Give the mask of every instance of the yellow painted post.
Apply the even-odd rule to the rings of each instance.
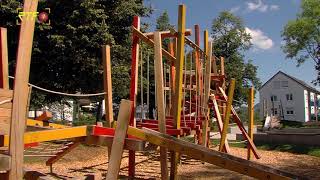
[[[223,129],[221,136],[220,142],[219,151],[223,151],[223,149],[225,142],[227,134],[229,123],[231,112],[231,110],[233,98],[235,86],[235,79],[233,78],[232,77],[229,88],[228,95],[227,105],[226,112],[224,120]]]
[[[248,107],[248,121],[249,119],[248,128],[248,134],[251,140],[253,141],[253,135],[254,119],[254,89],[252,86],[249,90]],[[246,147],[248,148],[247,155],[247,159],[250,160],[252,156],[252,151],[249,145]]]
[[[176,73],[175,82],[175,89],[173,113],[174,122],[175,128],[180,129],[181,114],[182,96],[183,71],[185,52],[184,54],[185,47],[184,49],[185,41],[185,28],[186,10],[186,6],[184,5],[179,5],[178,20],[178,28],[177,45],[176,54],[177,56],[175,64]],[[178,154],[172,151],[171,156],[171,164],[170,179],[177,179],[177,170],[178,158]]]
[[[210,90],[211,72],[211,50],[209,50],[208,45],[209,44],[208,39],[208,30],[205,30],[204,33],[204,51],[206,55],[205,58],[206,61],[205,66],[206,67],[205,72],[204,92],[204,95],[202,103],[202,115],[206,117],[206,118],[202,123],[202,145],[205,147],[208,141],[207,134],[208,126],[209,110],[206,109],[208,102]],[[209,57],[210,55],[210,59]]]

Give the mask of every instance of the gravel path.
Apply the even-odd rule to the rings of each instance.
[[[58,178],[65,179],[82,176],[88,174],[97,174],[104,175],[108,168],[107,157],[107,147],[97,147],[79,146],[69,154],[59,161],[53,166],[53,171]],[[301,155],[284,152],[258,150],[262,157],[262,158],[254,161],[304,176],[313,179],[320,179],[320,158],[306,155]],[[227,170],[218,167],[207,163],[203,163],[197,160],[182,156],[182,163],[178,169],[178,174],[181,179],[253,179],[246,176]],[[160,179],[160,170],[159,153],[154,151],[153,152],[137,153],[136,175],[137,179]],[[28,158],[26,161],[26,167],[45,173],[49,173],[49,167],[45,166],[45,158]],[[121,173],[123,179],[126,179],[128,164],[128,153],[125,151],[122,162],[120,175]],[[246,149],[233,147],[230,153],[236,156],[246,158]]]

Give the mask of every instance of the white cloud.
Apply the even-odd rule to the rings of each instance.
[[[259,49],[266,50],[272,48],[274,44],[272,40],[267,36],[259,29],[251,29],[247,27],[245,28],[246,32],[250,34],[252,39],[251,40],[252,45],[253,43],[254,48]]]
[[[254,11],[267,12],[268,10],[273,11],[275,11],[280,9],[279,6],[274,4],[270,5],[263,3],[262,0],[256,0],[254,1],[249,2],[245,3],[247,4],[247,9],[250,11]]]
[[[277,5],[270,5],[270,10],[271,10],[275,11],[280,9],[281,8]]]
[[[235,13],[239,11],[240,10],[240,6],[235,6],[237,7],[233,7],[228,11],[231,13]]]

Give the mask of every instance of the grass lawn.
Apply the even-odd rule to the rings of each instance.
[[[282,144],[273,144],[259,143],[255,143],[258,149],[265,150],[287,152],[299,154],[305,154],[313,156],[320,157],[320,146],[310,146],[302,145]],[[231,147],[247,148],[245,147],[247,147],[245,142],[241,143],[241,141],[230,141],[229,139],[229,143]],[[220,140],[218,139],[214,139],[210,141],[212,142],[211,143],[216,145],[220,143]]]

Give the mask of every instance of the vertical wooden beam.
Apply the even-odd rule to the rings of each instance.
[[[221,136],[219,150],[222,151],[223,151],[223,146],[224,146],[227,135],[229,123],[231,113],[231,109],[232,105],[234,92],[235,86],[235,79],[232,78],[230,83],[228,95],[227,104],[226,112],[223,125],[223,130]]]
[[[156,100],[157,106],[157,117],[159,126],[159,130],[160,132],[165,134],[166,132],[166,117],[165,112],[164,91],[163,71],[162,54],[162,44],[161,36],[160,32],[155,32],[154,37],[154,44],[155,42],[154,51],[154,61],[155,81],[157,89],[156,91],[157,101]],[[161,179],[165,180],[168,179],[167,155],[167,149],[163,147],[160,147],[160,152],[161,172]]]
[[[254,89],[252,86],[249,90],[248,107],[248,117],[249,121],[248,126],[248,134],[251,140],[253,141],[253,135],[254,119]],[[250,147],[251,146],[248,146],[247,153],[247,159],[250,160],[252,156],[252,151]]]
[[[9,89],[8,69],[8,57],[7,40],[7,29],[1,27],[0,30],[0,88],[5,89]]]
[[[220,57],[220,72],[222,76],[225,76],[225,61],[224,57]],[[225,91],[225,78],[224,77],[222,83],[222,87]]]
[[[170,75],[171,79],[170,80],[171,96],[170,103],[171,101],[170,106],[170,114],[172,117],[173,113],[173,106],[172,102],[173,103],[172,99],[174,99],[175,82],[175,68],[174,61],[171,61],[170,68]],[[169,53],[173,56],[175,56],[174,47],[175,38],[173,42],[172,39],[169,43],[168,47]]]
[[[102,56],[104,72],[103,74],[104,84],[104,90],[106,93],[104,97],[105,101],[105,115],[106,125],[107,127],[111,127],[111,123],[113,122],[113,110],[112,91],[112,86],[111,69],[111,65],[110,46],[108,45],[103,45],[102,50]]]
[[[201,105],[202,99],[201,99],[203,95],[203,85],[201,64],[200,57],[200,51],[198,50],[196,50],[195,59],[196,68],[197,72],[197,91],[198,92],[197,96],[198,104]],[[195,30],[195,42],[200,48],[200,32],[199,25],[196,25],[194,26]],[[200,115],[201,111],[200,107],[196,107],[197,109],[197,115]]]
[[[208,30],[205,30],[204,33],[204,52],[206,52],[206,56],[205,61],[206,59],[205,66],[205,74],[204,89],[204,93],[202,105],[202,110],[203,114],[206,118],[202,122],[203,126],[202,127],[202,145],[206,146],[208,142],[208,138],[207,134],[208,130],[209,114],[208,103],[210,92],[211,72],[211,68],[212,48],[212,42],[208,42]]]
[[[174,106],[174,112],[173,116],[174,120],[174,125],[176,129],[180,129],[181,114],[182,98],[182,92],[183,74],[184,58],[185,54],[184,50],[186,49],[184,48],[185,42],[185,33],[186,11],[186,6],[184,5],[179,5],[178,16],[178,34],[177,38],[176,59],[175,66],[176,70],[175,85]],[[178,157],[179,157],[177,153],[173,152],[172,154],[171,152],[171,164],[170,179],[177,179],[177,171]]]
[[[33,39],[35,23],[35,19],[24,16],[21,23],[19,40],[17,56],[17,62],[15,74],[14,88],[13,101],[12,116],[10,134],[10,140],[9,153],[11,157],[11,169],[9,172],[9,180],[18,180],[23,179],[23,162],[24,140],[24,134],[25,126],[26,114],[28,99],[28,84],[30,68],[32,48]],[[38,0],[24,0],[23,12],[33,12],[37,11]]]
[[[113,140],[110,159],[109,161],[108,170],[107,174],[106,179],[114,180],[118,179],[118,174],[119,174],[124,145],[128,127],[129,122],[131,114],[133,113],[132,110],[133,102],[128,100],[122,100],[120,106],[117,122],[117,127],[116,125],[115,134]]]
[[[139,45],[139,37],[137,36],[133,33],[131,59],[132,59],[131,72],[130,91],[130,100],[133,102],[132,111],[129,124],[135,127],[135,118],[136,102],[138,79],[138,73]],[[128,170],[130,179],[131,178],[133,178],[135,174],[135,151],[130,150],[129,153],[129,166]],[[132,25],[138,30],[140,30],[140,19],[138,16],[134,16],[133,23]]]

